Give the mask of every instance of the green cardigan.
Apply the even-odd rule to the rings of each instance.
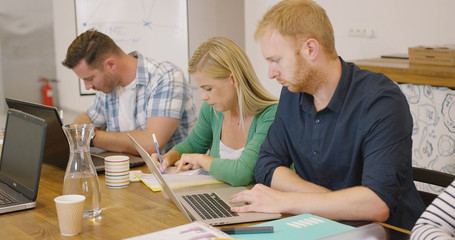
[[[251,124],[245,146],[240,157],[236,160],[223,159],[219,158],[219,148],[222,125],[224,115],[220,112],[215,111],[212,106],[204,102],[201,107],[198,119],[194,127],[186,140],[180,143],[173,148],[181,154],[188,153],[200,153],[205,154],[210,149],[209,155],[215,158],[212,162],[210,168],[210,174],[219,180],[227,183],[233,186],[240,186],[250,184],[254,182],[254,167],[257,161],[258,153],[270,126],[274,120],[277,108],[277,104],[273,104],[255,116]]]

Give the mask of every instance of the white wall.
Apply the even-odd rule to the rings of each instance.
[[[244,0],[190,0],[188,1],[189,45],[189,59],[193,54],[194,52],[201,43],[207,41],[210,37],[221,36],[229,38],[236,42],[241,47],[245,50],[244,9]],[[193,97],[195,105],[198,109],[202,103],[200,96],[200,91],[194,80],[191,79],[193,87]]]
[[[4,101],[0,101],[0,131],[3,129],[6,123],[5,119],[6,111],[6,105]],[[4,99],[3,91],[3,87],[1,87],[0,90],[0,99]],[[3,86],[3,81],[2,74],[0,74],[0,86]],[[2,58],[0,57],[0,73],[2,73]],[[0,55],[1,57],[1,37],[0,39]]]
[[[0,57],[0,86],[3,86],[0,89],[0,99],[4,99],[3,90],[4,89],[3,84],[3,74],[1,74],[2,72],[2,58]],[[5,113],[5,111],[6,107],[4,102],[2,100],[0,103],[0,115]],[[2,49],[1,48],[1,37],[0,39],[0,56],[1,56]],[[2,126],[1,124],[0,126]]]
[[[408,46],[442,44],[455,43],[455,29],[453,25],[455,18],[453,11],[455,7],[455,0],[399,0],[345,0],[341,1],[327,0],[316,0],[326,11],[333,26],[338,54],[346,60],[350,60],[379,57],[384,54],[407,53]],[[245,22],[246,50],[251,59],[259,77],[263,82],[267,89],[278,96],[281,88],[274,80],[267,80],[267,66],[261,55],[259,45],[253,38],[256,25],[268,8],[280,1],[276,0],[245,0]],[[355,38],[347,36],[350,28],[370,28],[374,30],[375,38]]]
[[[53,19],[51,14],[52,4],[52,0],[43,0],[39,1],[31,0],[23,0],[19,1],[11,0],[0,0],[0,110],[0,128],[4,127],[5,123],[7,106],[4,98],[8,97],[33,102],[42,103],[42,88],[44,83],[39,81],[42,76],[51,79],[55,79],[54,45],[52,31],[52,23]],[[58,99],[54,97],[54,104],[58,105]]]
[[[342,1],[324,0],[316,0],[320,5],[325,8],[334,28],[337,49],[340,56],[347,60],[379,57],[383,54],[406,53],[409,46],[455,43],[455,29],[452,25],[455,19],[453,12],[455,8],[455,1],[449,0],[435,0],[431,1],[423,0],[346,0]],[[90,96],[79,96],[78,85],[78,79],[72,71],[65,68],[60,64],[63,60],[68,46],[76,36],[75,28],[70,26],[75,26],[74,7],[74,0],[53,0],[54,16],[55,51],[57,68],[57,76],[59,80],[59,95],[61,108],[83,111],[94,99]],[[268,90],[278,97],[282,86],[267,78],[267,65],[261,54],[259,45],[253,38],[256,24],[267,10],[279,0],[245,0],[245,27],[245,49],[251,60],[259,77]],[[374,30],[375,38],[356,38],[348,37],[349,28],[370,28]],[[219,22],[217,31],[213,31],[213,35],[219,35],[223,24]],[[190,38],[198,29],[190,26]],[[229,13],[222,18],[229,22]],[[191,51],[197,43],[193,43],[190,47]],[[202,27],[199,32],[207,32]],[[232,18],[236,18],[236,14],[232,14]],[[195,42],[203,40],[199,39]]]
[[[76,30],[74,0],[53,0],[54,37],[55,41],[55,51],[56,73],[57,79],[59,80],[58,85],[59,91],[58,93],[60,101],[60,107],[68,111],[75,111],[82,112],[93,102],[94,96],[79,96],[79,80],[72,70],[66,68],[61,63],[65,58],[67,49],[68,47],[76,37]]]
[[[260,46],[258,42],[254,40],[254,34],[258,22],[262,17],[268,9],[278,2],[278,0],[245,0],[245,50],[251,61],[258,77],[261,81],[267,90],[273,94],[278,97],[280,93],[281,89],[281,85],[274,80],[268,78],[267,66],[266,62],[262,56]]]
[[[0,104],[4,104],[3,97],[10,97],[28,101],[42,103],[42,88],[44,83],[39,81],[42,76],[51,79],[55,79],[54,45],[52,33],[52,0],[46,0],[37,1],[33,0],[23,0],[19,1],[11,0],[0,0],[0,25],[1,51],[0,58],[2,58],[1,65],[0,74],[3,81],[0,86],[3,92],[2,98],[0,98]],[[58,104],[58,99],[54,99],[54,104]]]
[[[244,12],[244,0],[188,0],[189,44],[190,53],[188,54],[191,56],[198,46],[209,38],[216,36],[222,36],[230,38],[243,48],[245,47]]]
[[[191,56],[200,43],[214,36],[223,36],[231,38],[235,41],[242,47],[244,47],[244,5],[243,0],[228,1],[224,0],[189,0],[188,3],[189,8],[188,12],[189,18],[189,55]],[[59,81],[59,86],[60,107],[71,113],[84,111],[93,101],[94,96],[80,96],[79,91],[78,78],[73,72],[65,67],[61,63],[65,57],[67,49],[76,36],[74,0],[53,0],[53,9],[55,48],[56,74]],[[199,91],[197,87],[193,85],[195,103],[198,108],[201,103]],[[69,118],[75,116],[73,113]],[[71,120],[65,117],[66,120]],[[188,69],[181,69],[185,71]]]

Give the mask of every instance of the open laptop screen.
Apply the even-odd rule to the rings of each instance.
[[[10,109],[15,109],[36,116],[45,120],[47,124],[47,134],[43,162],[51,164],[59,167],[63,169],[66,169],[67,164],[69,156],[69,148],[67,140],[62,129],[62,122],[56,108],[39,104],[24,101],[10,98],[5,98],[7,104]]]
[[[0,165],[0,180],[21,192],[28,197],[32,199],[35,197],[36,193],[35,189],[39,182],[42,159],[42,152],[45,143],[46,129],[46,124],[44,120],[22,112],[13,110],[9,110],[7,116],[5,132]]]

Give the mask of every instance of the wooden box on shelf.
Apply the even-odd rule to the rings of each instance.
[[[408,48],[409,60],[411,64],[427,64],[431,65],[450,66],[455,66],[455,45],[442,45],[444,46],[424,47],[426,46],[410,47]]]

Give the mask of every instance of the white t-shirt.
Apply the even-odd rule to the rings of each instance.
[[[243,147],[239,149],[235,150],[227,146],[220,140],[220,144],[219,148],[220,152],[219,153],[221,159],[237,160],[241,155],[244,149],[244,147]]]
[[[130,116],[133,116],[133,109],[134,103],[136,99],[136,93],[135,89],[136,83],[136,79],[128,85],[124,87],[118,87],[119,105],[119,127],[121,132],[135,130],[135,118]]]

